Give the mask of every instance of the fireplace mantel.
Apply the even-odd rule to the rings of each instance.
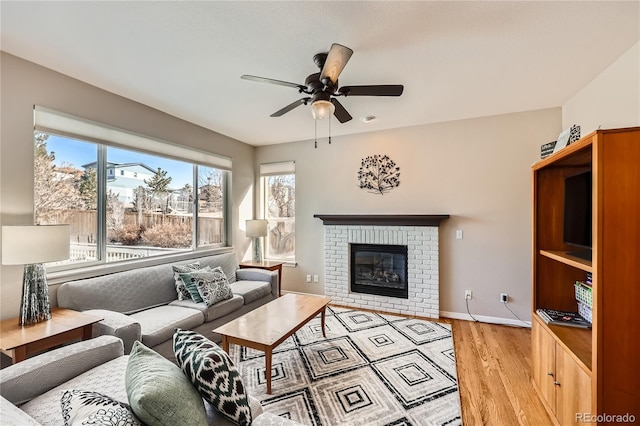
[[[335,215],[315,214],[314,217],[321,219],[324,225],[366,225],[389,226],[439,226],[441,221],[450,217],[450,215],[385,215]]]

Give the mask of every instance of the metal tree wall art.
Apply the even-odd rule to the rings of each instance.
[[[362,159],[360,168],[358,172],[359,188],[365,189],[369,192],[381,195],[400,185],[399,176],[400,178],[400,169],[390,157],[386,155],[373,155]]]

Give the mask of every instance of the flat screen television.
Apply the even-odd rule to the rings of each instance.
[[[564,186],[564,212],[563,239],[564,243],[581,249],[570,253],[571,254],[591,261],[592,231],[592,172],[588,171],[565,177]]]

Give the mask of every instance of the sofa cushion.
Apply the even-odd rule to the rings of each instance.
[[[136,342],[133,347],[126,370],[125,379],[127,395],[132,408],[137,417],[148,426],[203,425],[207,424],[206,414],[202,398],[198,392],[177,366],[140,342]]]
[[[270,282],[262,281],[238,281],[230,285],[233,293],[242,296],[246,305],[267,296],[271,293],[271,286]]]
[[[198,333],[187,330],[177,330],[173,337],[174,352],[179,366],[185,374],[197,388],[201,395],[226,417],[232,421],[242,426],[247,426],[251,424],[252,416],[247,394],[241,376],[226,353],[217,345]]]
[[[16,405],[21,405],[88,370],[123,355],[123,346],[121,340],[113,336],[102,336],[97,338],[80,342],[49,351],[3,369],[1,373],[2,382],[0,389],[1,395]],[[56,401],[59,405],[59,394]]]
[[[60,401],[65,390],[72,389],[80,389],[95,390],[107,395],[116,400],[127,403],[128,399],[125,386],[125,372],[129,356],[121,356],[117,358],[93,368],[38,396],[20,407],[24,411],[43,426],[59,426],[61,422],[61,414]]]
[[[176,328],[181,328],[190,329],[196,327],[204,322],[204,314],[198,310],[176,306],[166,305],[139,312],[131,315],[141,326],[142,336],[142,340],[147,346],[152,347],[165,341],[170,340]]]
[[[172,268],[174,275],[175,284],[176,290],[178,296],[178,300],[187,300],[192,298],[184,283],[181,279],[179,274],[191,272],[197,270],[201,268],[199,262],[195,262],[190,264],[184,265],[173,265]]]
[[[237,259],[235,253],[231,252],[230,253],[226,253],[200,258],[198,260],[203,267],[208,266],[212,268],[221,267],[223,271],[230,283],[236,282],[236,272],[239,267]]]
[[[107,396],[97,392],[80,390],[69,390],[64,392],[61,398],[61,404],[62,416],[65,426],[84,425],[112,425],[143,426],[136,417],[128,404],[113,399]]]
[[[221,301],[211,306],[207,306],[204,302],[200,303],[197,303],[192,300],[174,301],[169,304],[171,306],[179,306],[198,310],[203,313],[205,322],[209,322],[227,315],[242,307],[244,303],[244,299],[238,295],[231,295],[233,296],[229,299]]]
[[[4,398],[0,396],[0,418],[3,424],[9,425],[32,426],[41,426],[38,422],[26,413]]]
[[[167,304],[177,298],[171,265],[159,265],[120,272],[97,277],[68,282],[61,285],[57,290],[58,306],[80,311],[92,309],[104,309],[129,314],[153,307]]]

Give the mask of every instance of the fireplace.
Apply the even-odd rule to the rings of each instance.
[[[316,214],[315,216],[324,222],[324,261],[325,295],[331,298],[334,304],[348,307],[368,309],[390,313],[433,318],[439,318],[439,248],[438,225],[450,215],[326,215]],[[386,248],[390,245],[406,246],[406,260],[407,264],[406,285],[408,289],[408,298],[358,293],[351,289],[350,281],[351,273],[354,269],[351,264],[351,246],[357,244],[378,244]]]
[[[408,269],[407,256],[407,245],[369,244],[350,244],[350,290],[353,292],[408,299],[408,290],[407,273]]]

